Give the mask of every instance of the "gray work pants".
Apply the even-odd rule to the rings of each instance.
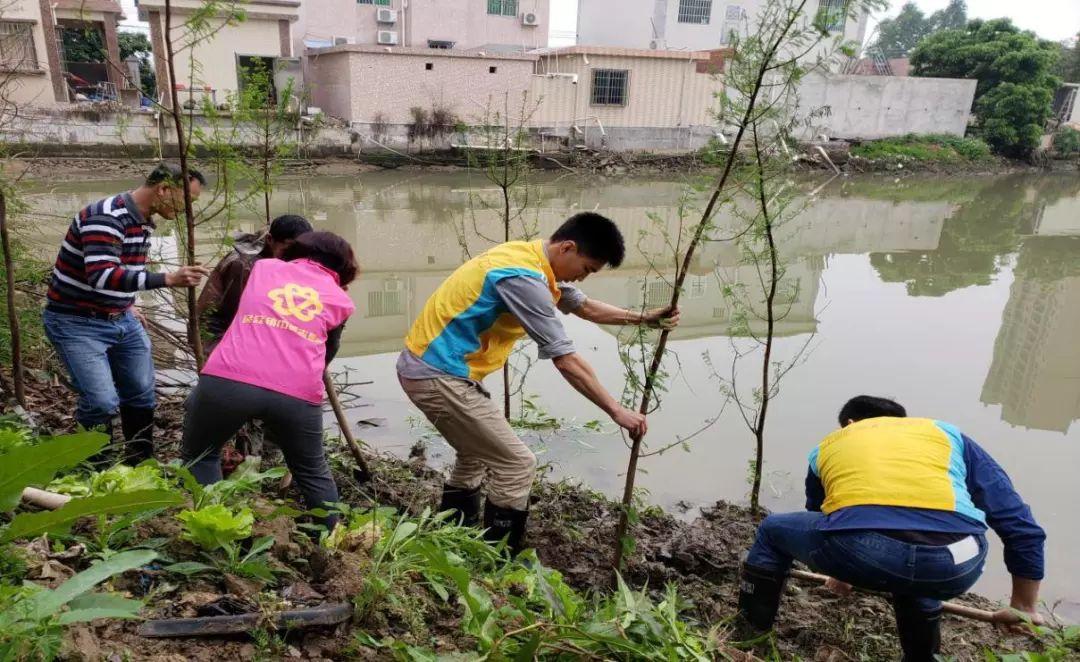
[[[325,458],[323,446],[323,423],[321,407],[298,398],[233,380],[203,374],[186,401],[182,449],[182,458],[200,484],[210,484],[221,480],[220,449],[246,423],[255,419],[263,421],[269,436],[279,447],[308,508],[324,508],[339,501],[337,488]],[[323,521],[330,527],[337,520],[335,516]]]

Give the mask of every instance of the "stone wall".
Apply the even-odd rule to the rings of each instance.
[[[149,112],[119,112],[110,110],[40,108],[22,110],[19,115],[0,122],[0,141],[18,146],[38,155],[93,156],[106,157],[129,156],[149,157],[174,154],[175,134],[171,117]],[[306,127],[298,137],[293,127],[289,128],[290,142],[299,143],[302,156],[325,156],[353,152],[352,135],[347,128],[339,126],[321,126],[316,128]],[[235,144],[253,146],[258,144],[255,125],[233,126],[226,118],[215,122],[219,136]],[[214,126],[203,117],[196,117],[196,126],[206,129]]]

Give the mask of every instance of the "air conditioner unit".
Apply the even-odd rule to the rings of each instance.
[[[377,10],[376,19],[378,23],[391,24],[396,24],[398,19],[396,10],[384,8],[381,8]]]
[[[527,12],[522,14],[522,24],[525,26],[538,26],[540,22],[537,14],[531,12]]]
[[[333,42],[334,46],[346,45],[355,44],[355,37],[334,37]]]
[[[659,44],[658,40],[651,40],[649,44],[649,49],[651,50],[655,50],[659,49]]]
[[[380,30],[377,34],[377,43],[381,45],[398,45],[398,34],[393,31]]]

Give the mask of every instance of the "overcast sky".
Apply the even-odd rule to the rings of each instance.
[[[1080,28],[1080,0],[1025,0],[1021,2],[1014,0],[967,0],[969,17],[985,18],[1009,17],[1022,28],[1033,30],[1042,37],[1058,41],[1073,37]],[[577,0],[551,0],[552,14],[551,32],[554,43],[573,42],[576,26]],[[948,5],[948,0],[915,0],[916,4],[927,14]],[[138,23],[134,0],[121,0],[127,19],[124,24]],[[891,9],[881,16],[895,15],[902,4],[903,0],[893,0]],[[302,0],[306,2],[317,2],[320,0]]]
[[[1009,17],[1022,28],[1035,31],[1041,37],[1058,41],[1073,37],[1080,29],[1080,0],[1025,0],[1021,2],[1014,0],[967,0],[969,18],[988,18]],[[577,0],[551,0],[553,37],[575,30]],[[948,4],[948,0],[913,0],[926,14],[942,8]],[[892,7],[881,17],[895,15],[905,0],[891,0]],[[716,5],[723,0],[717,0]]]

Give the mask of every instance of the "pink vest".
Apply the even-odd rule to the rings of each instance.
[[[316,404],[321,404],[324,391],[322,378],[326,353],[325,343],[330,330],[340,325],[353,313],[355,306],[345,291],[339,286],[337,274],[307,258],[288,262],[267,258],[255,263],[240,300],[236,316],[204,367],[202,373],[249,384],[295,397]]]

